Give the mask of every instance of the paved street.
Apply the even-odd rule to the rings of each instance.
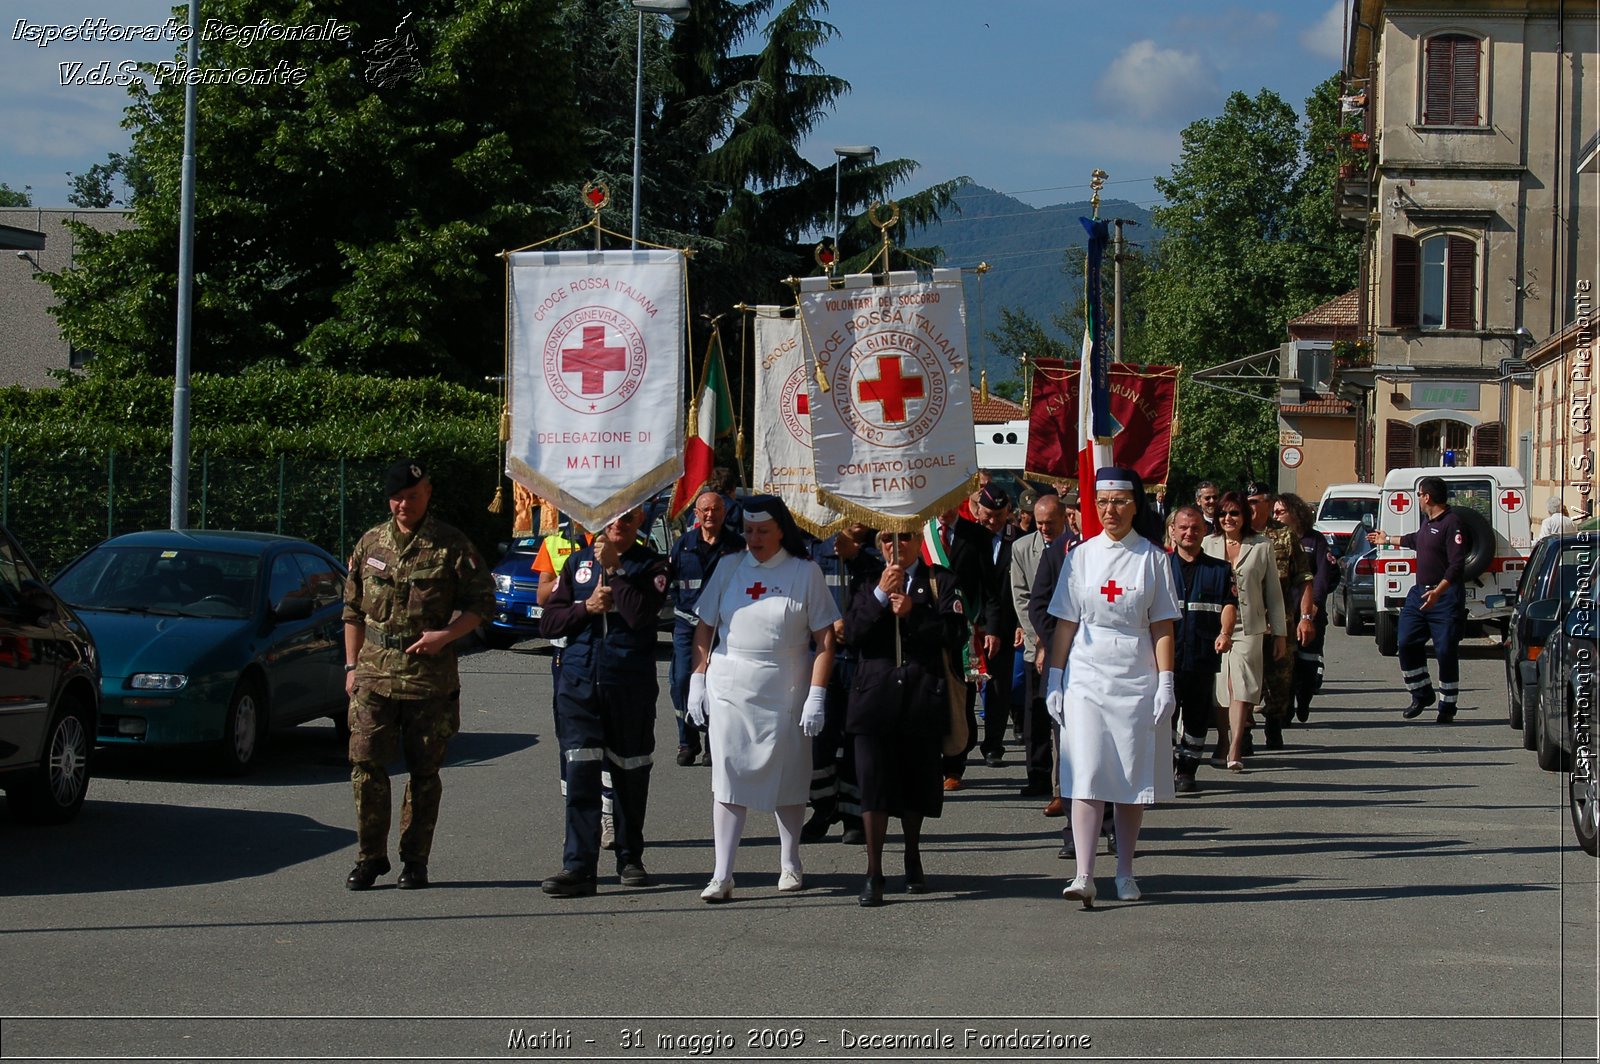
[[[463,734],[453,747],[428,892],[343,890],[354,849],[348,772],[330,726],[307,726],[279,736],[263,770],[243,782],[202,775],[175,761],[103,755],[82,818],[64,829],[27,829],[0,818],[0,1057],[165,1057],[676,1059],[694,1054],[747,1059],[1367,1059],[1595,1059],[1597,865],[1573,845],[1559,776],[1541,772],[1505,723],[1502,662],[1481,640],[1463,665],[1463,716],[1453,727],[1401,720],[1398,668],[1370,643],[1331,632],[1330,678],[1309,726],[1289,732],[1289,750],[1258,756],[1242,777],[1206,768],[1201,792],[1148,813],[1137,870],[1146,901],[1081,910],[1059,897],[1070,867],[1056,858],[1061,822],[1042,819],[1039,800],[1018,798],[1022,767],[974,768],[928,834],[929,896],[899,894],[899,850],[891,836],[889,904],[875,911],[856,906],[864,857],[836,842],[805,848],[807,891],[779,896],[773,819],[752,813],[738,864],[736,902],[715,908],[697,900],[711,866],[709,769],[675,767],[670,709],[660,709],[646,862],[658,886],[628,890],[605,878],[598,898],[552,900],[537,885],[560,865],[561,823],[546,655],[537,645],[464,657]],[[1109,891],[1112,858],[1097,868]]]

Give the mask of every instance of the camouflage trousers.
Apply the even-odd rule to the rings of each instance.
[[[391,813],[390,781],[387,766],[401,753],[410,777],[403,799],[399,853],[402,862],[428,863],[442,791],[439,773],[449,740],[459,729],[459,691],[438,699],[392,699],[358,688],[351,700],[349,710],[350,739],[348,755],[351,763],[359,848],[358,861],[387,858]]]
[[[1289,639],[1285,655],[1282,659],[1275,659],[1273,655],[1275,637],[1269,634],[1264,637],[1264,672],[1262,702],[1262,713],[1267,723],[1275,727],[1282,727],[1292,711],[1294,696],[1294,676],[1297,644],[1292,635]]]

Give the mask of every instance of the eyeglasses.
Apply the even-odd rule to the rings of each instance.
[[[917,538],[917,534],[912,532],[902,532],[900,533],[884,533],[880,535],[880,541],[886,543],[892,542],[896,540],[909,540]]]
[[[1288,512],[1284,507],[1275,507],[1273,510],[1273,516],[1287,516]]]
[[[1097,498],[1095,502],[1097,509],[1120,509],[1134,505],[1134,499],[1116,498]]]
[[[1243,515],[1242,511],[1236,510],[1225,510],[1218,515],[1222,518],[1231,518],[1240,519]]]

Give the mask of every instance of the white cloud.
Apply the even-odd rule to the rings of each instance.
[[[1335,0],[1319,20],[1302,31],[1299,36],[1299,43],[1313,55],[1339,63],[1344,57],[1345,7],[1344,0]]]
[[[1197,98],[1206,98],[1215,94],[1216,86],[1210,70],[1198,54],[1159,47],[1153,40],[1143,39],[1133,43],[1115,58],[1095,86],[1095,96],[1108,110],[1144,120],[1178,117],[1192,113]]]

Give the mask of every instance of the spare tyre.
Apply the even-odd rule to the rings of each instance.
[[[1496,557],[1496,537],[1489,520],[1476,510],[1460,507],[1455,508],[1464,536],[1463,579],[1475,580],[1487,570]]]

